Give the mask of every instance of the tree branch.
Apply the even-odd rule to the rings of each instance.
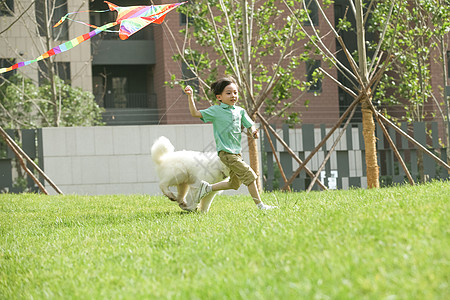
[[[381,47],[382,43],[384,42],[384,38],[387,31],[387,26],[388,28],[390,18],[391,18],[395,2],[396,1],[392,1],[387,20],[384,27],[380,38],[375,52],[373,56],[371,64],[369,67],[368,72],[371,73],[372,73],[372,69]]]
[[[355,75],[342,64],[330,51],[326,46],[322,44],[319,38],[319,41],[324,49],[324,50],[317,44],[311,36],[302,25],[295,14],[286,2],[285,0],[282,1],[291,13],[300,28],[308,38],[324,57],[328,58],[338,70],[344,74],[346,74],[340,69],[343,69],[355,79],[357,79]],[[352,83],[352,80],[348,80],[351,81]]]
[[[9,26],[0,32],[0,36],[2,34],[11,28],[15,23],[19,21],[26,12],[30,9],[33,4],[34,6],[35,1],[32,1],[28,7],[12,22]]]
[[[239,63],[237,49],[234,41],[234,37],[233,33],[231,29],[231,26],[228,14],[225,5],[222,0],[219,0],[220,4],[226,20],[227,22],[227,27],[229,32],[230,38],[233,54],[235,70],[235,74],[237,78],[238,82],[242,83],[242,79],[240,75],[238,61]],[[209,3],[208,2],[208,7],[212,17],[212,19],[214,23],[215,24],[211,8],[210,7]],[[219,37],[218,38],[218,42],[221,43],[221,41]],[[222,44],[220,48],[223,48]],[[225,53],[224,49],[223,52]],[[216,25],[215,28],[216,30]]]

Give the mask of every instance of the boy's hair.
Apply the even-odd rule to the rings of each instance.
[[[214,93],[214,95],[221,95],[226,86],[227,86],[232,83],[237,84],[234,78],[230,77],[224,77],[211,84],[211,89]]]

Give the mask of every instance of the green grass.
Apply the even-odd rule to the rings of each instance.
[[[181,212],[177,206],[163,197],[150,197],[143,195],[121,196],[49,196],[29,194],[18,195],[0,194],[0,299],[281,299],[447,299],[450,294],[450,232],[449,219],[450,183],[435,182],[430,184],[412,187],[406,186],[372,190],[360,190],[301,193],[264,193],[263,198],[267,204],[279,204],[279,210],[265,212],[257,210],[249,196],[219,196],[208,214]]]

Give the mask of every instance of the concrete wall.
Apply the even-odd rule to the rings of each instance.
[[[153,143],[159,136],[163,135],[169,138],[177,150],[215,151],[215,145],[213,137],[213,129],[211,124],[200,124],[198,125],[164,125],[130,126],[78,127],[52,128],[43,128],[43,145],[44,171],[65,194],[99,195],[106,194],[144,194],[155,195],[160,194],[158,180],[150,154],[150,150]],[[244,136],[242,141],[244,160],[249,162],[246,139]],[[237,193],[247,193],[246,187],[241,187]],[[57,194],[47,183],[46,187],[50,193]]]

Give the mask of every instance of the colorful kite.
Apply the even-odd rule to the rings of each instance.
[[[117,11],[118,15],[115,21],[104,25],[100,27],[74,20],[69,18],[70,15],[78,13],[80,12],[69,13],[63,17],[61,19],[54,27],[58,26],[67,19],[78,22],[91,27],[95,28],[93,31],[73,39],[58,46],[48,51],[37,58],[32,60],[18,63],[10,67],[0,69],[0,74],[19,68],[71,49],[101,32],[105,31],[114,26],[120,24],[119,34],[120,40],[126,40],[130,36],[145,27],[152,23],[161,24],[163,21],[167,13],[186,2],[161,5],[141,6],[135,6],[121,7],[107,1],[104,2],[109,5],[109,10],[101,11],[94,11],[96,12]]]

